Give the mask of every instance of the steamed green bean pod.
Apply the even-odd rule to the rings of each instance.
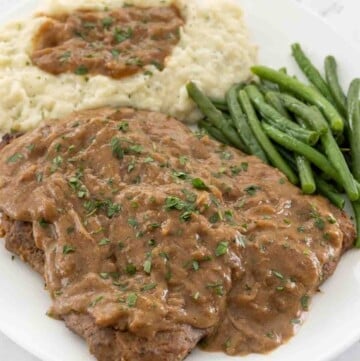
[[[329,88],[326,82],[323,78],[318,70],[312,63],[306,55],[299,44],[297,43],[292,45],[292,53],[298,65],[308,79],[323,96],[330,102],[334,101]]]
[[[228,107],[233,123],[233,124],[237,131],[239,136],[244,144],[246,145],[250,152],[252,154],[258,157],[267,163],[268,161],[267,157],[261,146],[252,131],[243,112],[239,103],[238,96],[239,85],[235,85],[230,88],[226,95],[226,98]]]
[[[255,66],[251,68],[253,73],[263,79],[266,79],[279,85],[283,88],[295,94],[302,99],[320,108],[326,117],[333,131],[338,132],[342,132],[344,128],[344,120],[333,105],[322,95],[311,87],[302,83],[298,80],[291,77],[283,73],[264,66]]]
[[[208,97],[206,97],[196,85],[195,83],[189,82],[186,87],[189,95],[198,106],[202,112],[208,119],[211,124],[220,130],[233,145],[238,148],[248,153],[249,151],[238,135],[234,130],[222,113],[213,104]]]
[[[247,116],[248,121],[251,128],[258,141],[261,145],[263,149],[266,153],[273,166],[274,166],[281,170],[288,178],[293,184],[298,184],[298,178],[291,168],[279,153],[264,132],[261,126],[261,124],[258,118],[250,100],[245,90],[241,90],[239,93],[239,100],[243,110]]]
[[[326,78],[329,88],[329,89],[336,104],[337,108],[341,114],[345,117],[347,114],[347,100],[343,90],[342,89],[339,80],[337,70],[337,64],[335,59],[332,55],[325,58],[325,70]]]

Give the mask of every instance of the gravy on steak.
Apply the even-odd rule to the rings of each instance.
[[[79,75],[92,74],[102,74],[116,79],[128,76],[141,71],[144,66],[152,64],[161,70],[164,66],[166,58],[180,39],[180,27],[184,24],[177,7],[161,7],[141,8],[132,6],[106,11],[77,11],[73,13],[49,18],[40,28],[34,39],[34,50],[31,57],[34,64],[46,72],[57,74],[72,72]]]
[[[270,351],[290,338],[301,323],[309,305],[309,300],[322,282],[332,274],[343,252],[350,247],[354,239],[354,229],[348,217],[322,197],[302,195],[279,171],[264,164],[260,160],[219,144],[206,137],[198,138],[179,122],[162,114],[128,109],[115,110],[106,108],[75,113],[65,119],[47,124],[12,141],[2,149],[0,160],[0,208],[3,213],[2,226],[7,233],[8,244],[43,273],[47,287],[53,298],[52,315],[65,321],[70,328],[87,339],[91,350],[100,361],[182,360],[201,337],[206,337],[201,346],[208,350],[222,350],[231,355]]]

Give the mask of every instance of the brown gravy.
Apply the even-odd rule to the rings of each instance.
[[[165,61],[180,38],[180,28],[183,24],[183,20],[177,8],[172,7],[153,7],[149,8],[127,7],[106,11],[77,11],[73,13],[55,17],[50,17],[40,28],[34,39],[34,50],[31,57],[34,64],[45,71],[54,74],[70,72],[80,75],[93,74],[101,74],[117,79],[135,74],[142,71],[144,67],[151,64],[162,70],[165,65]]]
[[[183,324],[202,330],[208,337],[203,343],[204,349],[216,351],[221,350],[231,355],[270,351],[290,338],[302,322],[304,314],[308,310],[310,297],[334,270],[344,250],[352,245],[355,230],[347,217],[321,197],[305,196],[278,171],[264,164],[260,160],[219,144],[206,137],[199,139],[179,122],[162,114],[124,109],[99,109],[74,114],[66,119],[47,124],[13,141],[2,150],[0,161],[0,209],[10,218],[32,223],[36,246],[44,252],[46,285],[53,298],[52,315],[63,319],[73,314],[90,316],[98,326],[136,335],[156,343],[158,332],[165,333]],[[97,348],[91,348],[100,361],[108,360],[103,350]],[[139,360],[134,355],[126,361]],[[176,360],[164,357],[160,360]]]

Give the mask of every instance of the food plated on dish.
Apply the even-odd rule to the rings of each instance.
[[[135,90],[128,103],[103,98],[94,108],[74,103],[64,113],[54,113],[55,118],[43,121],[35,116],[26,122],[36,107],[44,107],[40,100],[35,108],[21,103],[22,116],[3,125],[3,129],[12,128],[12,133],[4,136],[0,155],[0,192],[1,224],[6,246],[43,276],[53,304],[47,315],[64,321],[69,328],[86,340],[97,360],[183,360],[201,340],[202,349],[236,355],[268,352],[289,340],[303,322],[310,305],[310,298],[334,271],[343,253],[353,245],[356,237],[355,227],[343,211],[344,203],[339,192],[345,191],[357,210],[359,191],[356,169],[356,129],[359,121],[359,83],[353,81],[347,98],[341,93],[332,57],[327,60],[327,82],[322,90],[316,90],[281,71],[255,65],[255,47],[249,43],[239,10],[239,26],[224,27],[225,34],[237,34],[242,40],[240,61],[235,62],[220,53],[223,74],[204,75],[196,56],[189,60],[190,75],[178,67],[171,73],[168,67],[177,51],[188,52],[191,42],[182,42],[188,21],[179,4],[117,4],[117,8],[98,7],[66,9],[54,1],[31,38],[29,71],[47,78],[49,86],[59,86],[57,93],[48,92],[54,104],[62,101],[63,81],[67,81],[86,98],[92,94],[85,86],[93,80],[112,83],[121,99],[123,83],[164,74],[177,78],[177,100],[165,112],[161,89],[151,95],[158,97],[159,107],[136,104],[137,94]],[[299,46],[294,45],[294,54],[310,80],[319,88],[321,77]],[[199,120],[200,131],[194,133],[169,114],[175,114],[172,109],[182,109],[181,121]],[[194,10],[209,20],[217,13],[210,6]],[[216,36],[214,42],[197,47],[198,54],[215,44]],[[44,95],[44,88],[32,89],[41,100]],[[223,3],[224,9],[238,9],[234,4]],[[250,77],[251,70],[262,78],[260,82]],[[19,70],[11,67],[5,70],[12,76]],[[317,190],[328,198],[312,195]],[[327,102],[325,88],[332,98]],[[210,69],[217,62],[203,65]],[[218,42],[227,37],[220,33]],[[239,65],[242,73],[233,71]]]

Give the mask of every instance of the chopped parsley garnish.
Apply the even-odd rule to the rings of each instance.
[[[213,289],[216,294],[220,296],[222,296],[224,295],[224,291],[222,283],[210,283],[206,285],[206,288],[211,289]]]
[[[111,218],[120,212],[122,208],[120,204],[114,203],[112,201],[108,200],[103,201],[97,200],[86,200],[83,205],[87,212],[88,212],[87,216],[91,216],[93,214],[98,210],[102,209],[107,212],[106,213],[109,218]]]
[[[255,185],[252,185],[245,188],[245,191],[248,195],[253,196],[257,193],[257,191],[261,189],[259,186]]]
[[[29,152],[32,152],[35,148],[35,144],[30,144],[25,147]]]
[[[320,218],[316,218],[314,221],[315,226],[320,230],[324,230],[325,226],[325,222],[322,218],[318,217]]]
[[[135,218],[129,218],[128,220],[128,224],[134,228],[138,227],[139,223],[138,222]]]
[[[219,212],[217,212],[213,214],[209,217],[209,222],[213,224],[214,224],[220,221],[221,219]]]
[[[332,216],[331,215],[327,217],[327,219],[328,223],[332,224],[336,224],[337,220],[336,222],[336,219]]]
[[[184,180],[186,180],[188,178],[188,174],[184,172],[180,171],[173,171],[173,173],[172,173],[174,177]]]
[[[195,210],[195,205],[193,202],[185,201],[179,198],[174,196],[171,196],[166,198],[165,203],[165,210],[172,210],[185,211],[180,215],[180,219],[183,221],[187,221],[191,219],[192,215],[192,214],[196,209]]]
[[[106,238],[104,238],[100,240],[98,244],[100,245],[98,246],[104,246],[110,244],[110,239]]]
[[[89,70],[88,69],[85,65],[80,65],[75,69],[74,73],[77,75],[84,75],[88,74]]]
[[[180,219],[185,222],[190,220],[192,217],[193,212],[191,211],[186,211],[184,212],[180,215]]]
[[[164,252],[160,252],[159,255],[159,256],[163,258],[167,261],[169,261],[170,258],[169,257],[168,253]]]
[[[155,60],[154,60],[150,63],[153,65],[160,71],[162,71],[164,69],[164,65],[159,62]]]
[[[86,188],[81,182],[79,178],[83,175],[80,174],[76,176],[70,178],[68,182],[70,187],[76,192],[77,192],[77,196],[80,198],[84,198],[88,193],[87,189]]]
[[[284,280],[284,276],[279,272],[274,270],[272,270],[272,274],[276,277],[281,280]]]
[[[200,268],[199,262],[197,261],[193,261],[192,264],[192,268],[196,271],[198,271]]]
[[[54,158],[53,159],[52,161],[51,172],[55,172],[63,163],[63,157],[59,155]]]
[[[97,297],[94,301],[91,302],[89,306],[92,307],[96,306],[99,302],[103,300],[105,298],[102,296]]]
[[[57,152],[60,152],[62,147],[63,146],[59,143],[57,143],[54,148],[55,148],[56,153]]]
[[[101,278],[105,280],[109,279],[110,275],[110,274],[106,272],[103,272],[99,274]]]
[[[128,59],[125,64],[128,65],[132,65],[140,67],[143,67],[144,65],[143,61],[140,58],[136,57],[132,57]]]
[[[225,255],[228,251],[229,243],[224,241],[218,244],[215,251],[215,255],[218,257]]]
[[[221,152],[220,155],[220,159],[225,160],[229,160],[233,158],[231,157],[233,157],[231,153],[229,152],[223,151],[225,152]]]
[[[146,260],[145,261],[143,267],[145,273],[149,274],[151,273],[152,263],[151,257]]]
[[[118,126],[118,130],[123,131],[121,132],[126,133],[129,129],[129,123],[126,121],[121,121]]]
[[[132,308],[136,306],[137,301],[138,297],[136,293],[130,293],[127,297],[127,298],[126,302],[128,307]]]
[[[249,164],[246,162],[242,162],[241,165],[242,170],[246,172],[248,170]]]
[[[59,61],[62,63],[67,62],[70,58],[72,54],[71,51],[65,51],[61,56],[60,54]]]
[[[120,204],[114,203],[113,204],[110,200],[108,203],[107,201],[107,215],[110,219],[111,218],[120,212],[122,208]]]
[[[150,163],[154,162],[154,159],[151,157],[147,157],[144,159],[144,163]]]
[[[43,173],[39,172],[35,174],[36,179],[37,183],[41,183],[43,180]]]
[[[123,159],[124,155],[124,151],[121,146],[121,143],[119,138],[114,137],[114,138],[111,139],[110,146],[111,146],[112,152],[115,157],[120,160]]]
[[[301,297],[300,301],[302,308],[304,311],[308,311],[309,309],[309,303],[310,297],[307,295],[305,295]]]
[[[113,18],[109,17],[106,17],[102,19],[102,23],[103,27],[108,29],[113,23]]]
[[[135,275],[137,270],[136,266],[134,264],[130,263],[128,265],[127,263],[125,270],[128,275]]]
[[[133,30],[130,28],[124,29],[120,29],[116,28],[114,32],[114,38],[117,44],[124,42],[126,40],[131,38],[133,34]]]
[[[72,253],[74,253],[76,249],[76,248],[70,245],[64,245],[63,248],[63,254],[66,255]]]
[[[114,59],[118,59],[119,58],[120,52],[118,49],[111,49],[111,51],[110,51],[112,55],[112,56]]]
[[[133,145],[132,145],[126,149],[126,152],[132,152],[137,153],[139,154],[143,152],[143,147],[141,145],[137,144]]]
[[[148,245],[151,247],[155,247],[156,245],[157,244],[155,239],[151,239],[148,241]]]
[[[231,166],[230,169],[233,176],[239,175],[242,170],[243,169],[239,166]]]
[[[236,245],[243,247],[241,248],[246,248],[246,237],[243,235],[239,233],[237,233],[235,237],[235,238],[234,242],[235,240]]]
[[[194,178],[192,181],[192,183],[193,187],[199,190],[208,190],[208,187],[202,179],[198,178]]]
[[[178,197],[170,196],[166,198],[165,203],[165,209],[168,210],[182,210],[186,207],[186,203]]]
[[[16,153],[14,154],[8,158],[6,162],[9,163],[15,163],[19,161],[20,160],[24,159],[24,155],[20,153]]]
[[[43,218],[39,220],[39,225],[43,228],[48,228],[49,224],[49,223]]]
[[[188,158],[185,156],[180,156],[179,159],[180,164],[184,166],[188,162]]]
[[[305,233],[306,229],[305,226],[299,226],[297,229],[298,232],[301,233]]]
[[[149,283],[151,284],[147,284],[141,287],[141,291],[145,292],[148,291],[155,289],[157,286],[157,284],[155,283]]]

